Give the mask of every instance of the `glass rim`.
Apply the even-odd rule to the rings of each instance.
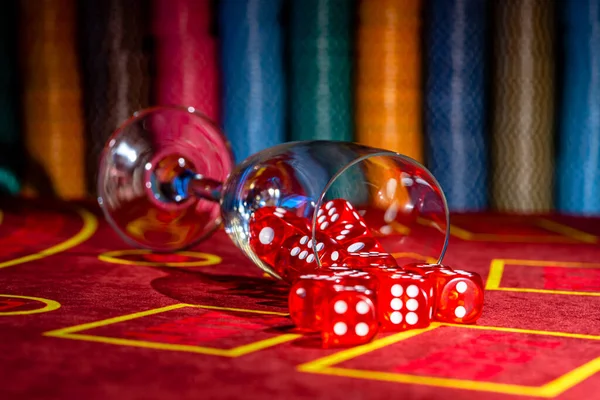
[[[428,176],[439,190],[444,208],[445,219],[446,221],[445,236],[442,248],[436,263],[441,264],[447,250],[450,234],[450,212],[445,194],[440,184],[431,171],[418,161],[406,155],[392,151],[375,149],[377,151],[371,153],[365,154],[347,163],[332,176],[322,191],[317,201],[314,206],[311,228],[311,238],[313,251],[318,268],[322,268],[321,260],[316,249],[317,240],[316,239],[316,231],[318,216],[318,211],[324,202],[324,199],[332,185],[336,182],[337,179],[353,166],[371,158],[380,157],[388,157],[402,160],[406,162],[414,165],[420,168],[426,172]]]

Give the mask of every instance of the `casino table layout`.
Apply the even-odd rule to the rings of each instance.
[[[486,286],[484,313],[477,323],[469,326],[434,323],[427,329],[381,334],[369,344],[347,349],[320,349],[316,338],[295,332],[287,313],[287,287],[266,276],[236,249],[222,230],[208,240],[187,251],[173,254],[154,254],[127,246],[105,221],[97,207],[89,203],[30,200],[4,200],[0,204],[0,399],[197,399],[264,398],[393,399],[540,398],[577,399],[600,398],[600,219],[586,219],[554,215],[520,216],[489,214],[452,215],[452,234],[445,264],[481,274]]]

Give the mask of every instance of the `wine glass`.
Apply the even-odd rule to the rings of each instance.
[[[173,252],[194,246],[209,236],[221,225],[237,247],[259,267],[276,278],[282,278],[272,266],[264,262],[252,250],[249,239],[251,217],[254,211],[265,206],[279,207],[312,223],[314,241],[318,210],[334,199],[343,198],[351,203],[386,250],[403,262],[441,262],[447,246],[449,231],[449,214],[444,193],[432,174],[415,160],[397,153],[347,142],[327,141],[289,142],[263,150],[234,166],[232,154],[225,136],[209,118],[193,108],[169,106],[145,109],[136,113],[111,136],[101,156],[98,184],[98,201],[108,221],[128,244],[158,252]]]

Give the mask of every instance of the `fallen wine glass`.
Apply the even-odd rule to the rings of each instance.
[[[249,243],[250,218],[255,211],[266,206],[278,207],[317,226],[319,208],[332,199],[345,199],[353,205],[385,249],[402,263],[415,262],[441,263],[449,238],[449,212],[443,191],[431,173],[415,160],[397,153],[347,142],[327,141],[289,142],[263,150],[235,165],[226,137],[210,119],[191,107],[154,107],[137,112],[113,133],[101,155],[98,182],[98,201],[108,221],[126,242],[133,246],[159,252],[172,252],[185,249],[204,241],[221,226],[237,247],[259,267],[276,278],[282,278],[275,268],[256,256]]]

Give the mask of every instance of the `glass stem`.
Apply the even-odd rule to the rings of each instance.
[[[189,184],[188,193],[196,196],[196,197],[205,199],[217,202],[221,199],[223,183],[209,178],[206,178],[199,174],[196,174]]]
[[[193,171],[187,170],[180,174],[171,181],[167,188],[163,187],[162,193],[169,193],[168,197],[178,202],[180,202],[190,197],[200,198],[216,202],[220,202],[223,183],[209,178],[206,178],[199,174],[194,173]]]

